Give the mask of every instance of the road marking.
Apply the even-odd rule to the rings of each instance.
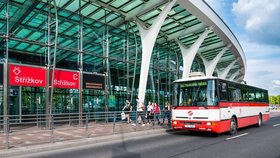
[[[237,135],[232,137],[227,138],[224,140],[229,140],[241,137],[247,135],[248,135],[248,133],[244,133],[244,134]]]
[[[280,124],[276,124],[274,125],[273,126],[273,127],[280,126]]]

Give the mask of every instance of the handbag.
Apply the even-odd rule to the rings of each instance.
[[[121,119],[124,120],[126,119],[126,116],[124,112],[122,112],[121,115]]]

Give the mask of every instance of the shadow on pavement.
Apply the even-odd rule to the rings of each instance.
[[[122,144],[117,146],[116,147],[112,149],[112,158],[141,158],[141,155],[139,153],[129,152],[127,149],[127,148],[124,138],[124,132],[122,126],[121,129],[120,128],[122,135]]]
[[[190,136],[203,137],[207,137],[211,138],[211,137],[215,138],[221,136],[219,135],[223,135],[224,134],[220,134],[209,132],[195,131],[191,131],[177,130],[179,131],[175,130],[168,130],[167,133],[174,135],[186,136]]]

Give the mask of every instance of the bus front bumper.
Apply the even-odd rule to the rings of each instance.
[[[223,124],[225,123],[218,121],[185,121],[173,120],[172,123],[172,128],[176,130],[186,130],[199,131],[203,131],[219,133],[223,132],[220,127],[225,125]]]

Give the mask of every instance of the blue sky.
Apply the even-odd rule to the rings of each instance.
[[[246,57],[247,61],[247,69],[245,79],[249,85],[260,87],[269,90],[269,95],[280,95],[280,19],[280,0],[205,0],[218,14],[225,22],[236,36],[242,47]]]

